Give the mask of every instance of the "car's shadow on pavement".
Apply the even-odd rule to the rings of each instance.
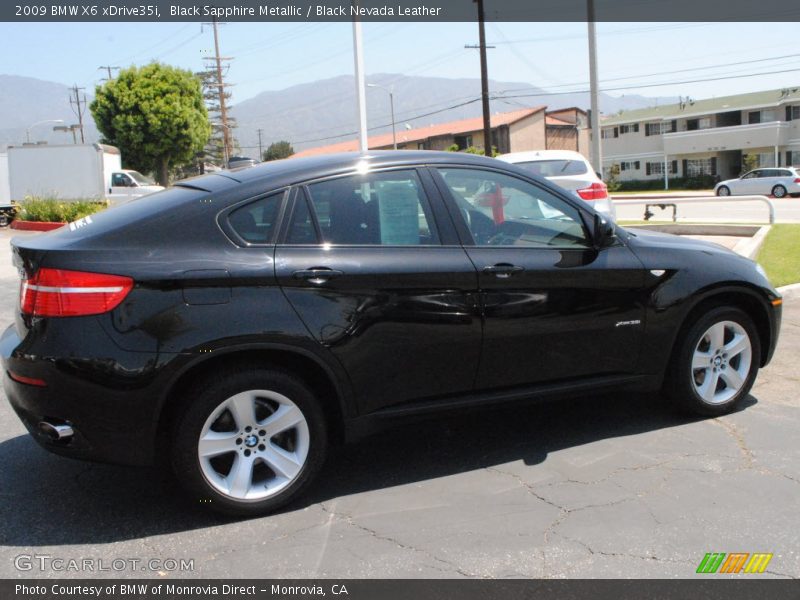
[[[283,511],[287,513],[337,497],[447,476],[521,460],[528,466],[543,463],[550,452],[611,438],[627,436],[686,424],[698,419],[683,416],[649,398],[627,394],[477,411],[395,427],[333,451],[317,482],[305,496]],[[191,503],[165,470],[86,463],[54,456],[39,448],[29,436],[23,434],[0,444],[0,546],[45,546],[67,544],[101,544],[220,525],[231,521]],[[757,403],[751,395],[744,404],[744,409]]]

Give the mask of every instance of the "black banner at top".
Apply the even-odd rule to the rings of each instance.
[[[395,22],[444,22],[475,21],[477,17],[475,0],[329,0],[140,0],[4,0],[0,4],[0,20],[8,22],[165,22],[208,21],[214,18],[229,22],[350,21],[357,18],[363,21]],[[595,20],[601,22],[709,22],[800,21],[800,2],[782,0],[594,0]],[[589,0],[484,0],[486,20],[500,22],[586,22]]]

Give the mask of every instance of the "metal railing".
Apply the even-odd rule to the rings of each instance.
[[[647,215],[650,207],[659,207],[664,209],[669,205],[673,210],[673,221],[677,221],[677,204],[684,204],[721,203],[738,202],[762,202],[767,205],[769,213],[769,224],[775,224],[775,208],[773,202],[766,196],[760,195],[738,196],[687,196],[661,195],[656,194],[652,195],[642,195],[626,196],[622,199],[611,197],[614,206],[635,205],[645,205],[645,220],[650,220]]]

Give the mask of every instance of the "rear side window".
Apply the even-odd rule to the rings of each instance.
[[[544,177],[552,177],[578,175],[586,174],[588,171],[586,164],[582,161],[576,160],[544,160],[542,161],[535,161],[516,163],[518,166],[536,175]]]
[[[284,195],[282,191],[265,197],[245,205],[229,213],[228,221],[231,227],[241,239],[248,243],[255,244],[266,244],[272,241],[282,199]]]
[[[436,245],[440,244],[428,200],[416,172],[412,170],[402,170],[344,177],[308,185],[312,209],[324,243],[343,245],[368,245],[401,246]],[[296,209],[290,224],[288,243],[307,243],[312,234],[311,215],[303,205]]]

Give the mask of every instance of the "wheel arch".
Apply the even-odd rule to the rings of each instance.
[[[702,292],[687,311],[682,320],[681,325],[673,338],[669,355],[671,360],[682,337],[697,319],[703,314],[714,308],[721,306],[729,306],[741,309],[752,319],[759,337],[760,347],[759,365],[764,367],[769,356],[769,350],[771,343],[772,330],[766,300],[758,290],[746,285],[721,284]]]
[[[312,352],[304,349],[278,344],[219,349],[199,358],[184,366],[162,397],[157,416],[157,428],[156,445],[160,447],[165,443],[170,424],[175,416],[177,408],[181,405],[180,398],[193,382],[211,369],[223,369],[243,364],[251,364],[268,367],[275,367],[288,371],[308,384],[320,398],[328,398],[334,400],[320,402],[326,417],[331,441],[338,443],[344,440],[345,419],[353,415],[350,391],[339,379],[334,371]],[[164,455],[157,448],[156,456]]]

